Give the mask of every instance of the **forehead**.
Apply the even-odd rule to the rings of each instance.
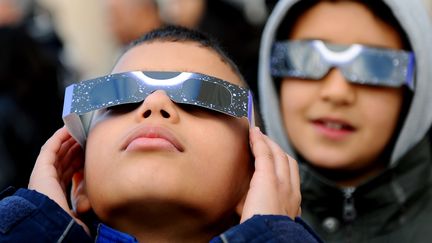
[[[358,43],[375,46],[394,48],[398,49],[402,46],[399,34],[392,26],[383,21],[371,11],[368,7],[361,3],[353,1],[321,1],[305,12],[296,22],[293,28],[291,38],[295,39],[299,38],[304,39],[321,39],[335,43],[346,44]]]
[[[144,43],[129,50],[119,59],[112,72],[115,73],[138,70],[147,71],[184,71],[201,73],[221,79],[238,85],[242,85],[240,78],[234,73],[229,65],[223,62],[220,56],[214,51],[208,48],[200,46],[198,43],[190,42],[178,42],[157,41],[149,43]]]

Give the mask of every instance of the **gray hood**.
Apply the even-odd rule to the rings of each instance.
[[[400,23],[407,35],[415,55],[416,61],[416,68],[415,89],[413,98],[402,128],[399,134],[391,156],[390,166],[393,167],[402,156],[425,136],[432,122],[432,28],[426,7],[421,0],[384,0]],[[263,32],[260,50],[259,76],[258,87],[260,99],[260,106],[264,121],[267,134],[272,138],[286,151],[291,155],[295,156],[294,151],[287,138],[280,111],[278,96],[270,72],[270,58],[272,43],[274,42],[278,28],[286,13],[298,0],[279,0],[268,20]]]

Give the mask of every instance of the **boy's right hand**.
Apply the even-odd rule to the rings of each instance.
[[[300,206],[301,200],[300,183],[299,168],[296,160],[289,156],[273,141],[265,135],[257,128],[251,128],[250,133],[250,138],[251,148],[255,158],[255,171],[253,175],[248,193],[247,193],[241,216],[241,223],[255,215],[286,215],[293,219],[301,214],[301,210]]]
[[[42,147],[30,177],[28,188],[39,192],[47,196],[53,200],[77,221],[88,232],[88,228],[80,221],[69,207],[67,197],[67,190],[72,180],[73,175],[84,168],[84,154],[82,149],[78,143],[72,138],[65,127],[63,127],[55,132],[53,136],[47,140],[47,141]]]

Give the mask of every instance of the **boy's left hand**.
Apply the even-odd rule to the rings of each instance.
[[[54,201],[61,207],[88,231],[87,227],[76,216],[74,212],[70,209],[67,198],[68,192],[68,187],[72,180],[73,175],[84,167],[84,154],[82,149],[78,143],[72,138],[65,127],[64,127],[55,132],[55,133],[42,147],[30,177],[28,188],[35,190],[47,196]]]
[[[241,223],[255,215],[286,215],[293,219],[301,214],[300,202],[301,204],[300,181],[299,171],[297,161],[290,157],[274,142],[265,135],[257,128],[250,128],[250,138],[251,148],[255,158],[255,171],[250,183],[250,187],[245,200],[241,217]]]

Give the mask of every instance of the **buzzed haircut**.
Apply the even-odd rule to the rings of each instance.
[[[247,87],[247,83],[245,80],[238,67],[223,49],[218,41],[208,35],[198,31],[180,26],[170,25],[165,26],[147,33],[130,43],[125,52],[136,46],[140,45],[144,43],[151,43],[156,41],[179,42],[194,42],[198,44],[203,47],[210,49],[216,52],[220,57],[223,62],[229,65],[232,70],[240,79]]]

